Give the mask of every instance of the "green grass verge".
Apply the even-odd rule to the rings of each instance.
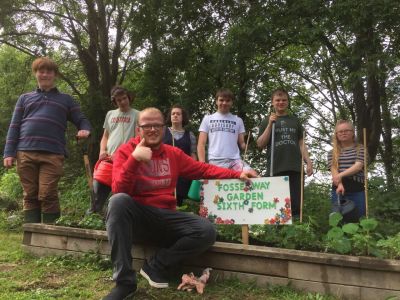
[[[38,258],[24,253],[21,247],[22,233],[0,232],[0,300],[14,300],[82,299],[100,299],[107,294],[114,284],[111,280],[111,265],[109,261],[94,254],[89,254],[79,258],[68,256]],[[138,289],[135,295],[134,299],[163,299],[167,300],[174,299],[208,299],[229,300],[243,299],[252,300],[260,299],[321,300],[336,299],[332,297],[317,294],[297,292],[288,287],[269,287],[261,288],[252,283],[242,283],[237,280],[227,280],[217,283],[208,283],[204,295],[198,295],[193,292],[189,293],[175,290],[179,282],[173,282],[170,288],[162,290],[150,288],[146,281],[138,275]]]

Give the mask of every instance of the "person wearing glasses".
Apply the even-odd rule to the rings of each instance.
[[[197,160],[197,154],[196,156],[197,148],[196,138],[194,133],[184,128],[189,124],[189,117],[187,112],[180,104],[175,104],[168,110],[166,118],[166,126],[163,138],[163,143],[174,146],[179,148],[194,159]],[[192,181],[179,176],[178,182],[176,188],[176,197],[178,206],[182,206],[184,198],[187,198],[188,193]]]
[[[363,168],[364,164],[364,149],[363,145],[359,144],[356,139],[354,127],[350,121],[344,120],[339,120],[335,127],[335,133],[332,138],[332,144],[333,148],[328,154],[328,165],[331,171],[332,177],[332,188],[331,193],[332,209],[337,203],[337,199],[338,195],[341,195],[355,203],[358,213],[358,218],[366,215],[365,202],[364,172]]]
[[[107,112],[103,126],[104,130],[102,138],[100,142],[99,161],[105,160],[112,163],[112,157],[114,153],[120,145],[126,142],[131,138],[135,136],[137,119],[139,111],[130,107],[135,97],[128,90],[121,86],[116,85],[111,89],[111,102],[117,108]],[[94,175],[93,185],[94,198],[87,213],[97,213],[102,214],[104,205],[111,191],[111,187],[103,180],[97,179]]]
[[[109,300],[124,299],[135,292],[137,287],[136,273],[133,269],[131,252],[133,241],[155,242],[160,247],[153,256],[145,261],[140,271],[141,275],[149,282],[150,286],[157,288],[168,288],[168,278],[167,274],[170,267],[204,252],[216,241],[216,231],[210,221],[197,215],[176,211],[176,200],[173,194],[179,176],[190,179],[211,178],[219,179],[232,178],[247,180],[253,176],[247,171],[240,172],[223,168],[197,161],[178,148],[163,144],[164,124],[164,115],[156,108],[147,108],[139,113],[137,132],[138,136],[131,139],[114,153],[114,163],[112,181],[112,190],[114,194],[109,201],[106,223],[108,237],[111,248],[111,257],[114,267],[113,278],[117,284],[104,299]]]

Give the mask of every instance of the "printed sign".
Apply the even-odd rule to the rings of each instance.
[[[202,180],[202,185],[200,193],[200,199],[201,201],[199,214],[203,217],[207,218],[212,222],[218,224],[269,224],[273,225],[286,224],[292,224],[292,218],[289,183],[289,177],[285,176],[277,177],[254,178],[248,182],[244,182],[237,179],[211,180]]]

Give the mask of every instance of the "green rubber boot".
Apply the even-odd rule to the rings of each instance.
[[[41,223],[41,212],[40,208],[35,208],[37,209],[28,210],[24,210],[24,223]]]
[[[55,212],[57,213],[43,213],[42,216],[42,223],[49,224],[54,224],[56,221],[60,216],[60,212]]]

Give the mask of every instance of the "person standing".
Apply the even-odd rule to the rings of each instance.
[[[197,160],[197,145],[195,135],[190,131],[184,128],[189,124],[189,117],[187,111],[183,107],[178,104],[176,104],[171,107],[167,113],[166,120],[166,126],[163,138],[163,143],[177,147],[183,151],[186,154]],[[190,186],[192,181],[184,178],[179,176],[178,181],[176,188],[177,205],[180,206],[183,204],[183,200],[187,197]]]
[[[328,154],[328,165],[331,171],[332,177],[332,186],[331,195],[332,207],[337,206],[337,199],[338,195],[341,195],[348,199],[352,200],[356,205],[358,213],[358,218],[362,217],[366,215],[364,178],[365,176],[363,168],[364,166],[364,146],[356,142],[355,132],[353,124],[346,120],[339,120],[335,127],[335,132],[332,139],[333,148]]]
[[[41,57],[34,60],[32,64],[32,71],[37,81],[38,87],[35,91],[21,95],[16,104],[8,131],[4,154],[3,164],[7,168],[11,168],[17,161],[17,170],[23,189],[24,195],[23,199],[24,223],[53,223],[60,215],[60,205],[58,195],[58,183],[63,173],[64,158],[67,154],[65,147],[65,132],[67,128],[67,121],[71,121],[78,129],[77,138],[88,138],[91,128],[90,124],[81,111],[79,106],[70,95],[62,93],[55,87],[55,81],[59,73],[57,64],[48,57]]]
[[[245,180],[252,176],[247,171],[239,172],[196,161],[178,148],[162,143],[164,128],[164,117],[160,110],[153,108],[147,108],[139,113],[137,133],[140,135],[131,139],[117,150],[114,156],[114,161],[112,189],[114,194],[109,201],[106,224],[108,239],[111,246],[111,257],[114,267],[113,278],[117,284],[103,300],[121,300],[133,294],[137,288],[136,272],[132,269],[132,257],[131,252],[133,239],[156,242],[160,247],[153,256],[145,261],[141,269],[140,273],[153,288],[168,288],[167,270],[183,261],[204,252],[215,242],[216,236],[215,228],[210,221],[197,215],[184,212],[176,211],[176,199],[172,194],[179,176],[194,179],[206,178],[211,179],[235,178]]]
[[[257,174],[250,166],[241,159],[240,154],[240,150],[245,150],[246,146],[244,139],[245,129],[243,121],[240,117],[233,115],[230,111],[233,105],[234,95],[229,89],[222,88],[216,92],[216,98],[217,112],[211,115],[206,115],[203,119],[200,126],[197,150],[199,161],[206,162],[206,153],[205,148],[207,143],[207,139],[209,140],[208,147],[208,163],[235,170],[249,170],[256,176]]]
[[[272,94],[272,106],[274,111],[265,119],[261,123],[259,129],[259,136],[257,140],[257,146],[261,149],[267,148],[267,164],[268,174],[270,174],[271,164],[271,149],[274,148],[273,176],[288,176],[290,189],[291,201],[292,215],[296,216],[300,214],[300,195],[302,187],[301,184],[301,169],[303,165],[301,159],[303,150],[303,157],[307,164],[306,172],[309,177],[313,173],[312,162],[309,156],[306,145],[303,145],[303,128],[297,117],[288,114],[289,100],[289,96],[286,90],[282,89],[275,89]],[[271,145],[272,124],[275,123],[275,128],[274,145]]]
[[[135,136],[137,119],[139,111],[130,107],[135,97],[128,90],[121,86],[114,86],[111,91],[111,102],[118,108],[108,111],[103,125],[104,131],[100,144],[99,161],[105,160],[112,164],[112,157],[114,153],[120,145],[126,142],[131,138]],[[98,213],[102,214],[104,205],[111,191],[111,186],[107,185],[106,183],[94,178],[93,183],[94,198],[88,213]]]

